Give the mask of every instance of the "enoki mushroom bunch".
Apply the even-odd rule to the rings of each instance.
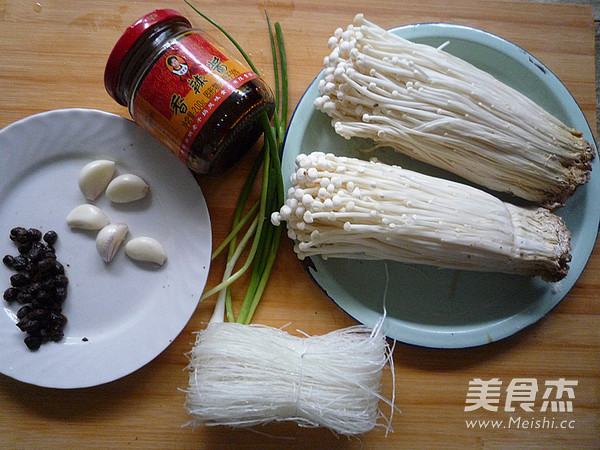
[[[326,427],[342,435],[352,435],[364,433],[379,425],[391,431],[392,413],[388,419],[378,406],[380,400],[391,406],[393,412],[393,398],[390,402],[380,394],[383,369],[391,360],[392,350],[380,330],[381,322],[372,330],[362,326],[354,326],[318,336],[296,337],[280,329],[259,325],[245,325],[237,323],[211,321],[207,328],[197,334],[197,341],[191,352],[189,368],[190,376],[185,408],[193,417],[192,425],[226,425],[234,427],[246,427],[280,421],[293,421],[305,427]]]
[[[337,29],[327,43],[332,53],[324,59],[325,75],[318,85],[320,95],[315,101],[315,108],[331,116],[334,129],[340,136],[370,138],[379,146],[388,146],[399,152],[454,173],[478,184],[497,191],[507,192],[550,208],[561,206],[578,186],[588,181],[595,152],[579,131],[570,128],[525,96],[469,63],[438,48],[410,42],[367,21],[360,13],[346,30]]]
[[[294,249],[301,259],[315,255],[325,258],[385,259],[458,269],[500,272],[542,277],[547,280],[558,281],[567,274],[570,258],[570,233],[560,217],[541,207],[522,207],[503,202],[491,194],[462,184],[377,162],[314,152],[308,155],[302,154],[296,158],[296,171],[292,176],[286,202],[271,218],[273,223],[287,222],[288,236],[296,241]]]

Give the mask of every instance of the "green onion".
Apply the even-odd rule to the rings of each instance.
[[[222,321],[225,314],[228,321],[249,324],[264,291],[276,257],[283,228],[272,225],[269,219],[271,213],[278,211],[285,200],[281,170],[281,155],[285,134],[287,118],[288,96],[287,64],[282,31],[279,23],[272,25],[267,13],[266,15],[272,50],[275,81],[275,108],[272,123],[265,111],[261,116],[261,121],[264,131],[264,140],[262,149],[249,174],[241,191],[233,218],[231,232],[212,255],[213,260],[228,247],[227,261],[222,280],[218,285],[203,293],[202,300],[215,294],[219,294],[212,321]],[[251,268],[251,276],[237,320],[233,311],[231,292],[231,285]],[[239,43],[222,27],[213,20],[193,6],[188,0],[184,0],[193,10],[213,25],[227,37],[238,50],[254,72],[260,75],[257,69]],[[260,197],[256,203],[248,206],[250,194],[258,182],[258,174],[262,167],[262,173],[260,191]],[[249,249],[241,267],[237,268],[241,256],[248,245]]]

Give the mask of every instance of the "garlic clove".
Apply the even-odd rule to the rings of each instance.
[[[99,230],[109,224],[109,220],[106,214],[99,208],[94,205],[88,204],[81,204],[73,209],[67,216],[66,219],[68,225],[73,228],[78,228],[86,230]]]
[[[128,232],[128,228],[127,223],[119,222],[117,223],[113,223],[106,226],[99,231],[96,238],[96,248],[103,261],[107,262],[111,262]]]
[[[85,165],[80,171],[78,177],[79,188],[87,200],[95,200],[104,190],[108,185],[113,176],[115,169],[115,165],[114,161],[106,160],[95,160]]]
[[[160,242],[153,238],[144,236],[132,239],[126,243],[125,248],[126,254],[131,258],[138,261],[151,262],[162,266],[167,258],[166,251]]]
[[[112,201],[116,203],[124,203],[139,200],[145,197],[149,191],[149,186],[143,179],[136,175],[132,174],[124,174],[115,178],[111,181],[106,189],[106,196]]]

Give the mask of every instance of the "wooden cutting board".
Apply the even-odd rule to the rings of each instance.
[[[396,405],[403,412],[394,415],[392,434],[379,428],[356,439],[338,438],[327,430],[301,428],[293,424],[274,424],[254,431],[182,427],[189,418],[183,409],[187,356],[195,335],[210,317],[215,300],[201,303],[188,325],[170,347],[148,365],[122,379],[101,386],[78,390],[51,390],[24,384],[0,375],[0,446],[8,448],[42,447],[187,448],[517,448],[598,448],[600,444],[600,248],[598,244],[575,289],[547,317],[513,337],[481,347],[461,350],[435,350],[397,343],[394,354]],[[264,10],[283,26],[288,56],[291,112],[321,67],[328,38],[337,27],[345,27],[359,11],[384,28],[419,22],[449,22],[477,27],[506,38],[533,54],[559,77],[577,100],[594,131],[596,122],[593,10],[588,6],[499,1],[448,0],[408,2],[348,0],[342,4],[315,0],[263,0],[257,1],[205,0],[194,3],[235,35],[271,84],[271,57]],[[103,73],[107,56],[125,28],[142,15],[156,8],[169,7],[180,10],[198,26],[206,26],[183,1],[148,1],[143,2],[55,0],[26,1],[0,0],[0,128],[39,111],[76,107],[101,109],[128,117],[128,113],[104,92]],[[354,320],[337,308],[309,278],[286,240],[281,247],[275,269],[253,322],[318,334],[355,324]],[[505,411],[502,404],[497,412],[465,412],[465,403],[470,380],[499,378],[505,386],[518,379],[535,379],[540,387],[537,399],[540,406],[544,382],[561,379],[577,380],[571,412]],[[249,165],[250,158],[219,179],[198,179],[210,209],[215,246],[228,234],[234,204]],[[208,286],[218,283],[223,263],[216,262],[211,269]],[[384,375],[383,394],[390,395],[393,381],[388,370]],[[505,421],[495,429],[488,421],[469,426],[466,421],[472,419]]]

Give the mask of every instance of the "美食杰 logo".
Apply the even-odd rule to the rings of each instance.
[[[486,380],[479,378],[474,378],[469,381],[464,408],[464,412],[471,413],[477,411],[484,411],[493,412],[502,411],[519,415],[512,415],[506,420],[502,419],[466,420],[467,428],[483,428],[562,429],[575,429],[575,422],[570,416],[561,414],[572,413],[574,409],[575,391],[578,381],[562,378],[540,381],[535,378],[514,378],[505,384],[500,378],[493,378]]]

